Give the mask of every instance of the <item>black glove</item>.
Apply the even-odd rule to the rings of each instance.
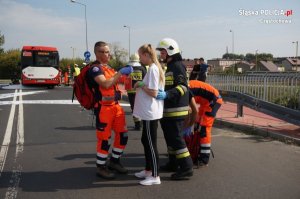
[[[211,117],[215,117],[216,116],[215,113],[211,112],[205,112],[205,115]]]
[[[121,100],[122,97],[121,92],[122,91],[116,91],[115,94],[115,99],[113,100],[117,101]]]
[[[194,124],[194,132],[199,132],[200,126],[198,122]]]
[[[212,104],[210,105],[212,109],[212,111],[210,112],[205,112],[205,116],[206,115],[210,117],[216,117],[216,114],[219,109],[221,106],[221,104],[217,103],[213,104],[212,106]]]
[[[201,126],[200,133],[201,134],[199,134],[201,138],[207,137],[206,136],[206,127],[205,126]]]

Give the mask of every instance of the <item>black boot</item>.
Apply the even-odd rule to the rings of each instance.
[[[164,165],[160,166],[160,170],[162,171],[169,172],[176,172],[178,168],[178,163],[177,165],[176,156],[174,155],[170,155],[169,153],[169,161]]]
[[[127,174],[128,172],[128,171],[120,162],[120,160],[116,161],[110,160],[108,163],[108,167],[109,169],[114,170],[121,174]]]
[[[193,169],[191,168],[192,169],[182,170],[180,169],[175,173],[171,175],[171,180],[185,180],[189,179],[189,177],[193,176]]]
[[[190,155],[187,157],[177,159],[177,161],[179,165],[179,169],[175,173],[171,175],[171,180],[183,180],[187,179],[192,176],[193,176],[193,162]]]
[[[98,176],[103,178],[106,179],[113,179],[115,178],[115,174],[113,173],[109,170],[108,169],[105,165],[100,165],[102,166],[97,166],[97,170],[96,172]]]

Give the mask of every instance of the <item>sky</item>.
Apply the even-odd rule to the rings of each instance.
[[[116,44],[128,51],[129,46],[129,29],[123,26],[130,26],[130,48],[131,54],[137,51],[140,46],[146,43],[156,46],[160,40],[167,37],[176,40],[184,58],[197,58],[202,57],[206,59],[220,58],[226,52],[239,54],[254,53],[270,53],[277,57],[290,57],[296,55],[296,44],[292,41],[300,41],[300,0],[233,0],[221,1],[213,0],[209,1],[199,0],[146,0],[75,0],[86,5],[88,48],[94,60],[93,49],[95,42],[100,41]],[[67,0],[0,0],[0,31],[5,37],[4,49],[21,48],[25,45],[34,45],[53,46],[58,48],[61,58],[72,58],[74,48],[74,56],[84,58],[83,54],[86,50],[86,43],[84,6]]]

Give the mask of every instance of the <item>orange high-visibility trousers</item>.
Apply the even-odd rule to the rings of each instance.
[[[64,75],[64,84],[67,85],[68,85],[69,81],[68,74],[68,72],[65,72]]]
[[[215,118],[206,115],[205,112],[211,112],[211,107],[207,106],[203,107],[200,106],[199,111],[199,115],[200,135],[200,146],[199,161],[205,163],[203,164],[208,164],[211,151],[211,132],[212,128]]]
[[[102,105],[96,109],[96,124],[97,146],[97,164],[103,165],[106,161],[108,154],[110,146],[111,132],[113,129],[114,133],[114,140],[112,152],[112,158],[119,159],[121,156],[126,146],[128,140],[127,129],[125,119],[125,114],[123,109],[118,103],[111,105]]]

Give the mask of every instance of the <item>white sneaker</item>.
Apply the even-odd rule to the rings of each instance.
[[[134,174],[137,178],[144,178],[152,176],[152,171],[143,170]]]
[[[148,176],[145,180],[141,181],[140,182],[141,185],[150,185],[161,184],[160,177],[159,176],[155,177],[151,176],[149,178]]]

